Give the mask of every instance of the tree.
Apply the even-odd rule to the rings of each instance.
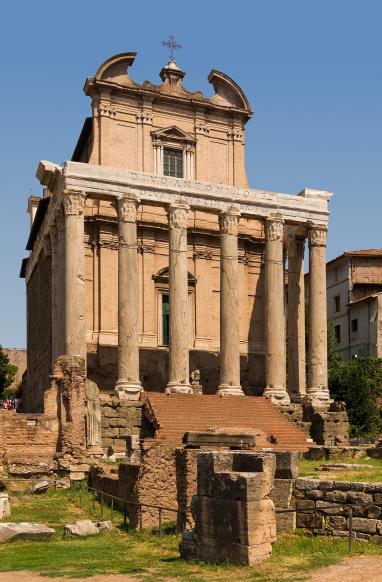
[[[18,368],[10,363],[7,355],[3,349],[0,345],[0,397],[2,397],[4,393],[5,389],[9,387],[15,379]]]
[[[365,357],[363,358],[356,358],[346,362],[337,363],[329,369],[329,388],[331,396],[336,400],[345,402],[349,420],[351,436],[367,436],[374,437],[382,432],[382,360],[377,358]]]

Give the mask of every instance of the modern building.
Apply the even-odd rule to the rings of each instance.
[[[382,356],[382,249],[361,250],[349,251],[327,263],[327,302],[328,318],[332,323],[339,351],[343,360],[350,360],[354,355],[361,356]]]

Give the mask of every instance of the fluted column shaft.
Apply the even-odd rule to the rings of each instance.
[[[240,327],[238,291],[239,284],[238,257],[238,224],[240,213],[234,209],[230,209],[221,213],[219,217],[220,233],[220,382],[218,394],[223,395],[244,395],[240,383]]]
[[[168,210],[169,228],[169,379],[166,390],[168,392],[192,393],[189,379],[189,334],[188,291],[187,244],[187,223],[189,207],[181,203],[171,204]]]
[[[326,292],[326,247],[327,231],[326,227],[314,226],[309,231],[309,353],[309,365],[308,400],[314,404],[318,405],[327,403],[330,399],[328,388],[327,353],[327,315]]]
[[[80,192],[65,192],[64,199],[65,227],[65,355],[86,357],[85,304],[85,265],[84,242],[84,210],[86,197]]]
[[[119,240],[118,263],[118,378],[115,390],[116,395],[121,399],[138,400],[142,389],[139,376],[138,316],[139,308],[139,288],[137,242],[137,210],[139,202],[136,198],[130,197],[118,198],[118,234]]]
[[[288,242],[288,317],[287,326],[288,340],[287,344],[288,348],[288,389],[290,397],[293,402],[300,402],[306,394],[306,367],[305,344],[305,302],[304,279],[304,254],[305,240],[304,238],[292,236]]]
[[[272,400],[274,404],[289,404],[290,400],[286,388],[286,367],[284,293],[284,266],[283,243],[283,220],[278,217],[273,217],[266,220],[265,282],[265,312],[266,334],[266,387],[263,395]]]

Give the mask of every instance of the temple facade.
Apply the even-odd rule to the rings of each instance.
[[[31,197],[29,206],[32,222],[27,248],[31,253],[21,266],[27,289],[28,363],[23,392],[24,411],[42,412],[57,357],[72,356],[85,358],[87,378],[96,384],[100,392],[113,394],[122,400],[139,400],[142,391],[191,393],[196,389],[189,374],[197,371],[198,387],[204,394],[237,395],[265,395],[278,405],[304,401],[320,405],[330,402],[327,384],[326,250],[329,192],[307,189],[293,195],[248,188],[244,157],[245,126],[253,114],[243,90],[227,75],[213,69],[207,78],[215,90],[212,98],[183,88],[184,74],[172,59],[160,72],[162,84],[135,83],[129,74],[136,53],[126,53],[112,57],[100,66],[95,76],[86,80],[84,91],[91,98],[92,116],[86,119],[72,158],[61,166],[41,160],[36,173],[45,193],[42,198]],[[305,355],[304,254],[309,255],[309,353]],[[309,366],[309,381],[305,382],[306,358]]]

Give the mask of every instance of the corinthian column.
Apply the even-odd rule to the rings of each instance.
[[[326,292],[326,250],[327,228],[319,226],[312,226],[309,231],[309,370],[308,395],[307,400],[314,405],[327,404],[330,399],[328,387],[327,370],[327,315]]]
[[[51,333],[52,355],[52,370],[55,361],[59,354],[58,342],[59,340],[59,330],[58,319],[59,315],[58,310],[59,307],[58,302],[58,294],[59,284],[58,275],[59,277],[58,268],[58,227],[57,222],[54,222],[50,231],[51,251],[51,278],[52,276],[51,285],[52,294],[51,311]]]
[[[79,192],[67,191],[64,196],[65,230],[65,355],[86,357],[85,303],[85,266],[84,243],[84,211],[86,196]]]
[[[142,391],[142,387],[139,378],[138,316],[139,304],[139,287],[137,245],[137,210],[139,202],[136,198],[128,197],[118,198],[118,230],[119,240],[118,263],[118,378],[114,393],[121,399],[138,400]]]
[[[168,210],[169,226],[169,381],[165,392],[191,393],[192,391],[189,381],[189,357],[188,290],[187,247],[187,220],[189,207],[181,203],[177,203],[170,206]]]
[[[291,403],[286,388],[285,322],[284,307],[284,267],[283,244],[283,220],[278,217],[270,217],[266,222],[265,282],[265,312],[266,334],[266,387],[263,395],[271,399],[273,403],[282,405]]]
[[[287,324],[288,342],[288,389],[290,397],[293,402],[300,402],[306,394],[306,388],[305,333],[305,302],[304,279],[304,255],[305,239],[300,237],[291,236],[288,242],[288,320]]]
[[[238,289],[239,285],[238,260],[238,224],[240,213],[233,208],[220,214],[219,218],[220,232],[220,382],[218,394],[223,395],[244,395],[240,383],[240,365],[239,312]]]

